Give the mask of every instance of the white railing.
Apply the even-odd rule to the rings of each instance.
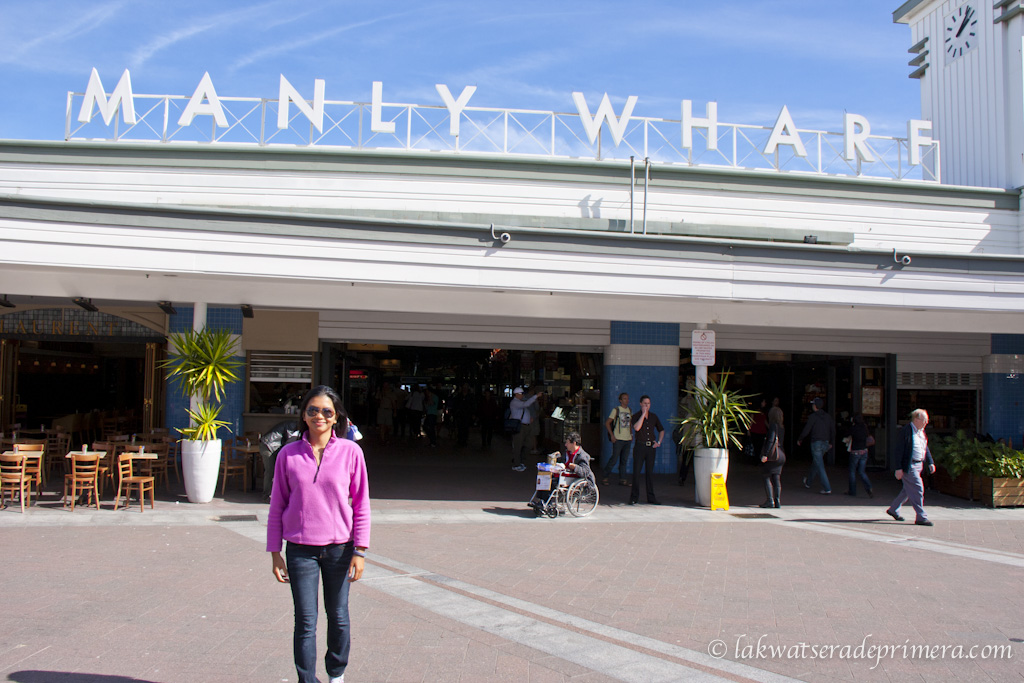
[[[752,125],[719,123],[717,149],[708,148],[707,129],[693,128],[693,148],[683,148],[680,120],[634,116],[630,120],[619,145],[613,144],[604,125],[594,143],[590,142],[579,114],[527,110],[465,107],[460,116],[460,136],[449,135],[450,113],[446,107],[408,104],[384,104],[382,120],[396,124],[393,134],[371,131],[371,103],[325,100],[323,130],[319,131],[294,107],[286,129],[277,129],[278,101],[270,99],[221,97],[220,101],[228,120],[228,127],[218,128],[211,116],[197,116],[191,125],[181,127],[177,123],[190,98],[183,96],[135,94],[136,124],[128,125],[117,115],[108,126],[98,114],[87,124],[76,120],[84,94],[68,92],[65,140],[156,141],[167,143],[217,143],[411,151],[611,160],[646,157],[654,163],[745,170],[759,170],[820,175],[939,181],[939,142],[921,148],[922,164],[910,166],[907,138],[871,135],[865,143],[876,161],[848,161],[843,155],[844,139],[842,133],[813,130],[798,130],[808,156],[797,156],[790,145],[778,145],[776,153],[764,154],[772,128]]]

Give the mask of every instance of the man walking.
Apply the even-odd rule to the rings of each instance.
[[[625,474],[628,459],[633,437],[632,424],[632,413],[629,407],[629,395],[624,392],[618,396],[619,404],[612,410],[607,419],[605,425],[612,447],[609,459],[602,464],[602,485],[609,485],[617,462],[619,484],[624,486],[628,483]]]
[[[534,433],[534,424],[533,415],[530,408],[537,400],[540,394],[534,392],[529,399],[524,399],[524,388],[516,387],[513,392],[513,397],[509,406],[509,417],[520,421],[521,425],[519,431],[512,436],[512,456],[514,464],[512,469],[516,471],[525,471],[524,452],[531,449],[531,439]]]
[[[820,477],[823,487],[821,494],[831,494],[831,488],[824,464],[824,456],[833,446],[835,439],[835,423],[831,416],[823,410],[823,400],[819,397],[811,401],[812,411],[796,443],[798,447],[806,437],[810,435],[810,448],[813,460],[811,470],[803,480],[804,488],[810,488],[816,479]]]
[[[653,469],[655,461],[656,449],[660,446],[664,436],[664,428],[657,415],[650,411],[651,405],[651,398],[645,394],[640,401],[641,411],[633,416],[632,425],[636,440],[633,456],[633,478],[629,504],[634,505],[639,502],[640,468],[645,470],[647,503],[655,505],[661,505],[655,495],[653,484]]]
[[[926,465],[931,473],[935,473],[935,466],[928,446],[925,428],[929,421],[928,413],[922,409],[916,409],[911,414],[911,421],[901,428],[896,454],[900,456],[900,465],[895,474],[896,478],[902,482],[902,489],[885,512],[897,521],[905,521],[899,513],[903,503],[909,501],[916,513],[915,525],[933,526],[923,507],[923,498],[924,488],[921,473]]]

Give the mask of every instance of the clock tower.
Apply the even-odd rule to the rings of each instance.
[[[949,184],[1015,189],[1024,186],[1024,34],[1024,0],[908,0],[893,13],[894,22],[908,24],[911,29],[911,78],[919,79],[921,88],[921,118],[932,121],[932,137],[940,142],[942,183]]]

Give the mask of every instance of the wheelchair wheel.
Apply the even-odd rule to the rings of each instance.
[[[578,517],[584,517],[590,514],[595,510],[599,500],[599,493],[597,487],[588,480],[584,479],[571,485],[566,495],[566,506],[571,515]]]
[[[549,518],[556,518],[558,515],[558,507],[556,502],[553,500],[545,507],[545,512]]]

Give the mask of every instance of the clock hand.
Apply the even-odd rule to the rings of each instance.
[[[966,27],[973,13],[973,8],[969,8],[956,34],[955,33],[956,37],[959,37]]]

